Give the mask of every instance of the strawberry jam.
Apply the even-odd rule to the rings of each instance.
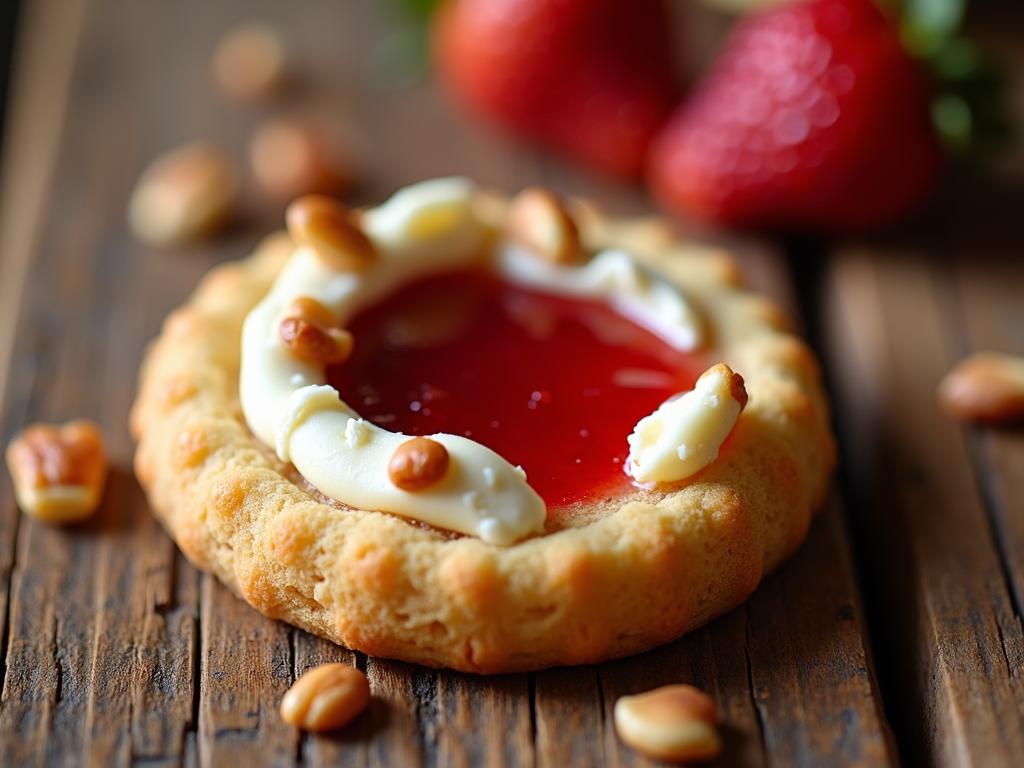
[[[394,432],[420,436],[440,432],[466,436],[490,448],[527,472],[529,482],[551,510],[616,496],[631,485],[623,469],[628,450],[627,437],[636,422],[676,392],[691,389],[698,373],[696,356],[681,353],[603,304],[531,292],[505,283],[483,271],[436,276],[414,284],[357,316],[349,325],[356,342],[352,359],[328,370],[329,382],[348,404],[368,420]]]

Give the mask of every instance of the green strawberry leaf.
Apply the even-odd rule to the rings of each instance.
[[[932,105],[932,118],[940,139],[949,153],[955,155],[982,155],[1004,143],[1013,132],[1006,108],[1006,81],[998,64],[985,55],[975,43],[960,33],[968,0],[901,0],[900,32],[902,41],[910,54],[922,61],[932,76],[935,93]]]
[[[393,4],[395,5],[399,12],[414,19],[425,20],[429,19],[440,0],[393,0]]]
[[[903,4],[903,18],[901,26],[901,35],[905,46],[911,54],[922,58],[932,55],[949,41],[960,27],[966,8],[966,0],[906,0]]]

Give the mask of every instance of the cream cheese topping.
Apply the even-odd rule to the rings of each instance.
[[[545,507],[514,467],[494,452],[467,438],[440,433],[429,437],[444,446],[450,458],[450,469],[438,484],[413,493],[397,489],[388,476],[388,463],[397,448],[409,439],[362,420],[330,386],[322,385],[298,389],[289,398],[290,416],[277,440],[288,445],[288,458],[323,494],[358,508],[384,510],[450,530],[474,534],[493,544],[509,544],[532,532],[542,532]]]
[[[694,390],[666,401],[655,412],[639,421],[628,440],[630,450],[626,468],[637,481],[643,483],[676,482],[692,476],[716,459],[722,444],[733,428],[744,406],[732,394],[732,372],[723,366],[715,366],[698,380]]]
[[[609,249],[599,252],[584,267],[562,266],[537,258],[519,246],[510,243],[501,252],[499,268],[503,276],[511,282],[527,287],[585,299],[606,299],[616,311],[660,337],[667,343],[683,351],[692,351],[703,343],[703,325],[700,318],[678,289],[635,261],[628,253],[619,249]]]
[[[463,437],[438,433],[428,437],[442,444],[451,457],[448,471],[436,485],[414,492],[399,490],[388,477],[388,463],[396,448],[409,438],[364,421],[326,382],[325,370],[290,353],[277,333],[289,305],[299,297],[313,298],[329,309],[344,326],[361,310],[428,274],[494,262],[493,266],[510,282],[548,292],[609,302],[616,310],[680,350],[690,351],[704,343],[704,329],[700,317],[678,290],[617,248],[599,252],[585,266],[559,266],[541,260],[516,245],[487,248],[488,230],[472,209],[475,187],[463,178],[444,178],[405,187],[379,207],[363,212],[359,224],[380,255],[364,272],[340,272],[329,267],[310,245],[298,246],[265,298],[248,315],[243,326],[240,399],[250,430],[325,495],[355,508],[390,512],[505,546],[544,529],[546,510],[543,500],[527,483],[525,473],[484,446]],[[643,425],[657,423],[660,435],[719,433],[709,425],[720,420],[670,408],[671,402],[640,422],[630,439],[631,451],[638,440],[634,477],[642,482],[662,479],[664,461],[658,458],[652,471],[648,443],[655,428]],[[680,442],[677,452],[694,451],[713,460],[710,450]],[[666,450],[664,437],[655,439],[658,456]]]

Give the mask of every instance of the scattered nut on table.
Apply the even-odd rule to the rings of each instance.
[[[975,353],[960,361],[941,381],[938,388],[938,398],[940,405],[950,414],[960,419],[994,422],[1007,422],[1024,418],[1024,357],[1008,354],[984,351]]]
[[[100,504],[107,474],[107,468],[102,433],[94,421],[76,420],[61,426],[38,423],[29,426],[12,440],[6,449],[6,461],[13,480],[15,495],[20,507],[25,513],[47,522],[63,524],[79,522],[91,516]]]
[[[269,98],[281,90],[287,78],[288,60],[286,43],[280,31],[272,25],[260,22],[246,22],[228,30],[217,44],[214,53],[212,67],[215,81],[228,95],[241,101],[257,101]]]
[[[285,722],[307,731],[322,732],[339,728],[352,720],[366,708],[370,700],[370,686],[365,674],[356,668],[340,663],[330,663],[313,668],[297,679],[282,699],[280,707],[280,714]]]
[[[342,194],[351,186],[351,174],[336,148],[329,146],[323,135],[310,125],[292,118],[277,118],[266,121],[258,127],[252,138],[249,149],[249,161],[254,179],[266,195],[275,200],[286,201],[307,193]]]
[[[213,145],[203,142],[196,142],[168,152],[156,158],[142,173],[129,199],[128,216],[131,229],[140,240],[153,245],[166,245],[184,242],[210,234],[227,221],[238,197],[239,183],[236,168],[227,155]]]
[[[619,697],[614,706],[614,720],[616,729],[622,741],[641,752],[663,760],[687,762],[712,760],[720,754],[722,746],[718,730],[718,715],[714,702],[700,690],[690,685],[669,685],[636,695]]]

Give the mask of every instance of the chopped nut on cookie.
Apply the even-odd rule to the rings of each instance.
[[[549,190],[539,187],[530,187],[519,193],[509,205],[506,228],[511,239],[552,263],[566,265],[577,264],[584,260],[577,225],[557,196]]]
[[[280,707],[280,713],[284,721],[307,731],[322,732],[337,729],[351,721],[367,707],[371,697],[369,683],[365,674],[356,668],[340,663],[330,663],[313,668],[298,678],[282,699]]]
[[[284,39],[279,31],[269,24],[257,22],[247,22],[231,29],[221,38],[214,52],[212,67],[214,79],[226,94],[241,101],[254,101],[263,100],[275,94],[281,89],[287,74],[287,51]]]
[[[169,245],[188,241],[210,234],[226,221],[235,203],[239,188],[238,175],[233,163],[220,149],[203,142],[196,142],[168,152],[153,160],[142,173],[130,197],[128,209],[129,226],[140,240],[153,245]]]
[[[311,246],[322,259],[333,268],[340,271],[361,271],[369,267],[376,258],[376,249],[360,228],[352,221],[348,208],[338,200],[325,195],[310,194],[299,198],[290,204],[286,211],[286,222],[288,231],[296,243]]]
[[[943,409],[955,417],[963,419],[992,422],[1007,422],[1024,418],[1024,357],[994,352],[978,352],[960,361],[940,382],[938,390],[938,400]]]
[[[439,482],[447,472],[449,461],[448,451],[442,444],[429,438],[417,437],[402,443],[395,451],[388,465],[388,474],[393,484],[399,489],[411,492],[423,490]]]
[[[721,753],[722,745],[718,730],[718,715],[714,702],[696,687],[688,685],[669,685],[633,696],[622,696],[616,702],[614,708],[614,723],[620,739],[639,751],[662,760],[686,762],[707,761],[715,758]]]
[[[85,420],[76,420],[61,426],[39,423],[31,425],[11,441],[7,448],[6,459],[14,484],[15,493],[19,506],[26,513],[50,523],[76,523],[88,518],[98,509],[106,479],[107,469],[102,435],[96,423]]]
[[[350,356],[353,346],[352,334],[337,326],[336,320],[329,309],[319,302],[311,298],[303,297],[294,301],[289,307],[279,329],[279,336],[287,348],[300,359],[322,366],[326,366],[344,362]]]

